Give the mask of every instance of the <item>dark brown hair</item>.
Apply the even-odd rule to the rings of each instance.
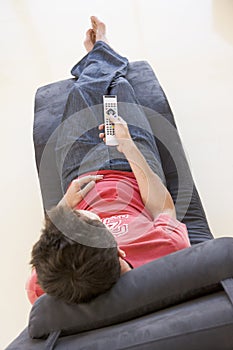
[[[116,282],[120,276],[120,266],[117,247],[114,237],[102,222],[98,220],[92,220],[77,212],[66,207],[59,206],[52,209],[45,217],[45,225],[40,238],[37,243],[33,246],[31,262],[30,262],[37,272],[39,284],[46,293],[64,300],[70,303],[86,302],[111,288]],[[91,243],[90,245],[82,244],[82,241]]]

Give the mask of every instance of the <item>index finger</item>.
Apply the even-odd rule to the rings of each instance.
[[[95,181],[103,179],[103,175],[88,175],[86,176],[81,177],[83,178],[77,179],[77,181],[80,187],[92,181]]]
[[[105,125],[104,124],[100,124],[98,127],[99,130],[103,130]]]

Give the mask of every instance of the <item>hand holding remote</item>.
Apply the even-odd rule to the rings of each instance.
[[[117,147],[118,151],[124,153],[124,152],[128,147],[132,146],[133,142],[129,131],[128,126],[124,119],[119,116],[109,116],[110,120],[114,124],[115,128],[115,136],[118,142],[118,146]],[[104,131],[98,135],[104,142],[106,142],[105,135]],[[105,124],[101,124],[99,127],[99,130],[104,130]]]

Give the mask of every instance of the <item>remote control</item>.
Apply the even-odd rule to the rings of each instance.
[[[119,144],[115,136],[115,132],[114,128],[115,128],[114,124],[110,121],[109,115],[116,116],[118,115],[117,106],[117,96],[115,95],[103,95],[104,111],[105,131],[105,135],[106,145],[111,146],[116,146]]]

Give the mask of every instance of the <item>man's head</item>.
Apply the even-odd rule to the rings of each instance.
[[[79,213],[64,206],[58,206],[50,211],[45,220],[45,225],[39,240],[33,247],[31,263],[36,269],[39,283],[45,292],[69,302],[85,302],[106,291],[112,287],[120,277],[121,271],[121,255],[114,238],[110,232],[103,223],[93,216],[89,217],[81,211]],[[81,243],[88,242],[89,238],[91,245]]]

